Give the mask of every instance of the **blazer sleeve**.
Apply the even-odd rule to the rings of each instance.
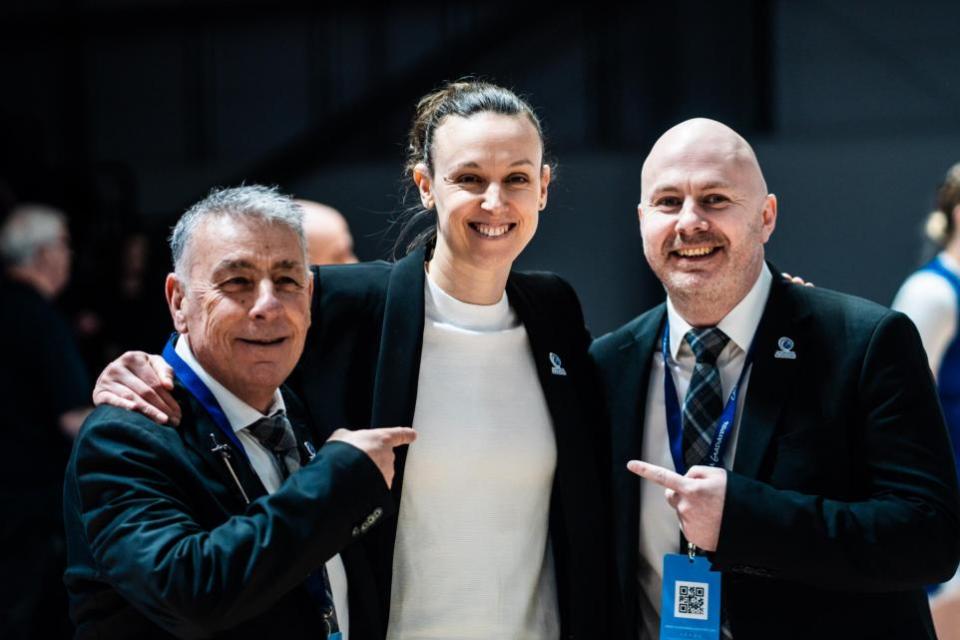
[[[356,525],[393,502],[377,466],[360,450],[344,443],[330,443],[322,447],[312,462],[286,480],[275,493],[252,502],[244,514],[232,516],[213,528],[199,524],[212,518],[199,513],[196,493],[203,490],[202,481],[170,440],[171,429],[152,425],[148,427],[121,420],[107,420],[88,425],[78,440],[67,479],[68,497],[77,507],[85,541],[100,576],[146,616],[171,633],[181,637],[205,637],[264,612],[358,535]]]
[[[960,503],[953,457],[933,383],[916,330],[905,316],[889,311],[877,324],[867,345],[857,384],[856,411],[862,418],[862,425],[847,425],[848,433],[836,437],[853,437],[858,445],[849,472],[854,478],[857,500],[843,500],[774,488],[767,483],[729,472],[718,550],[713,556],[714,566],[721,570],[739,571],[826,587],[864,591],[890,591],[911,589],[948,580],[953,575],[960,557]]]

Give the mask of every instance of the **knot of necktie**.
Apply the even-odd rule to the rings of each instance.
[[[245,429],[267,449],[273,453],[279,464],[284,477],[300,469],[300,461],[297,449],[297,443],[292,426],[283,412],[279,411],[273,415],[261,418]]]
[[[718,358],[730,339],[723,331],[715,327],[707,327],[705,328],[693,328],[686,333],[684,338],[694,352],[697,363],[715,365]]]

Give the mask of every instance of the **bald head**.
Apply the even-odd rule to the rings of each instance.
[[[737,133],[725,125],[709,119],[693,119],[671,128],[655,143],[642,168],[642,196],[638,211],[646,259],[666,288],[675,308],[692,326],[714,326],[742,299],[758,280],[763,267],[764,247],[775,227],[777,208],[776,197],[769,194],[755,155],[749,144]]]
[[[303,211],[303,224],[307,242],[310,263],[317,265],[355,263],[357,259],[353,252],[353,240],[346,221],[339,211],[329,206],[315,202],[301,199],[296,201]]]
[[[744,185],[751,189],[755,197],[762,198],[767,195],[767,186],[753,149],[743,137],[725,124],[706,118],[695,118],[680,123],[669,129],[656,141],[643,165],[641,176],[642,202],[648,202],[650,195],[662,186],[663,170],[669,168],[681,170],[694,164],[734,167],[740,171],[744,179]]]

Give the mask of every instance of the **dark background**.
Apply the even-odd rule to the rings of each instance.
[[[354,2],[323,9],[318,3],[237,1],[6,0],[0,9],[0,168],[5,200],[39,200],[59,205],[71,215],[77,262],[67,304],[78,310],[118,269],[118,239],[136,230],[146,231],[154,246],[148,292],[162,302],[161,276],[169,261],[162,240],[179,213],[213,186],[259,181],[338,207],[352,224],[360,259],[383,258],[392,246],[384,231],[398,208],[405,133],[416,98],[445,81],[473,73],[518,90],[540,111],[559,169],[538,234],[519,266],[555,270],[574,282],[595,334],[610,330],[663,297],[643,260],[636,219],[640,167],[646,150],[665,128],[689,116],[711,116],[734,126],[754,144],[772,191],[779,196],[781,217],[767,254],[779,267],[823,285],[889,304],[898,284],[921,260],[921,225],[947,167],[960,159],[960,1],[826,0],[636,2],[624,7],[587,2],[578,10],[559,9],[559,4],[422,2],[385,9]]]

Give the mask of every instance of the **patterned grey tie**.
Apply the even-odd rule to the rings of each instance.
[[[246,429],[267,449],[273,453],[280,467],[282,478],[285,479],[300,468],[300,458],[295,435],[291,424],[281,410],[269,417],[263,417]],[[307,588],[317,599],[321,604],[321,612],[328,637],[339,631],[339,627],[332,593],[332,589],[325,565],[309,575],[307,581]]]
[[[719,370],[716,363],[719,355],[729,341],[729,337],[715,327],[690,329],[684,337],[696,356],[696,362],[690,384],[682,406],[682,419],[684,460],[688,468],[702,463],[707,458],[718,423],[723,410],[723,398]]]
[[[266,449],[272,453],[277,461],[283,480],[300,468],[300,458],[295,437],[292,426],[282,411],[278,411],[274,415],[262,418],[246,428]]]

